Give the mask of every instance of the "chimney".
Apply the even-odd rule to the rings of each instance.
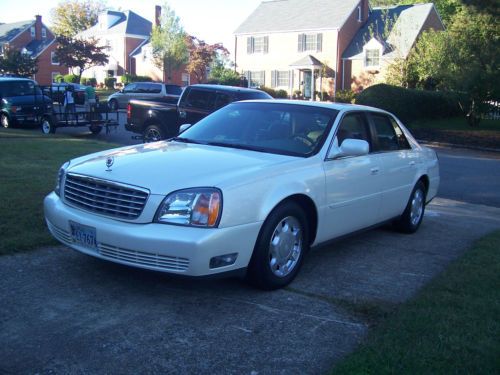
[[[155,24],[156,26],[160,26],[161,20],[161,6],[157,5],[155,7]]]
[[[42,16],[40,15],[36,15],[35,18],[35,39],[37,40],[41,40],[42,38]]]

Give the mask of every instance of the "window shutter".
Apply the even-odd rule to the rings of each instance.
[[[253,37],[247,37],[247,54],[252,54],[253,52]]]
[[[322,50],[322,33],[318,33],[320,34],[317,34],[317,52],[321,52]]]
[[[305,34],[299,34],[298,37],[298,52],[303,52],[305,48],[304,47],[304,40]]]
[[[265,86],[266,82],[265,77],[265,71],[261,71],[261,74],[262,86]]]
[[[277,86],[277,82],[276,84],[277,78],[277,71],[273,70],[272,72],[271,70],[271,87],[273,88]]]
[[[270,37],[266,36],[264,38],[264,53],[266,53],[267,54],[269,50],[269,38]]]

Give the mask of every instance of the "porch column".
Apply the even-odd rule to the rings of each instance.
[[[313,66],[311,70],[312,71],[311,82],[311,101],[315,101],[315,70]]]

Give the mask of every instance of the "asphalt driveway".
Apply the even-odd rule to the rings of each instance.
[[[163,274],[128,268],[88,257],[61,246],[0,258],[1,285],[0,290],[0,374],[135,374],[139,373],[236,374],[324,374],[364,338],[371,323],[366,309],[376,310],[407,300],[424,284],[467,249],[474,240],[500,226],[500,209],[437,198],[428,208],[423,224],[418,233],[410,236],[396,233],[386,228],[370,231],[312,251],[296,281],[286,290],[263,292],[252,289],[238,280],[190,280],[174,278]]]

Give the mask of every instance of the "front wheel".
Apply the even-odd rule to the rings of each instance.
[[[89,125],[89,130],[90,130],[92,134],[96,135],[100,133],[102,130],[102,126],[95,125],[91,125],[90,127]]]
[[[56,128],[48,118],[44,118],[42,121],[41,125],[41,129],[44,135],[45,134],[54,134],[56,130]]]
[[[147,126],[143,133],[143,142],[146,143],[154,142],[159,141],[165,138],[162,130],[159,126],[155,125],[150,125],[148,126]]]
[[[302,264],[304,255],[309,247],[309,237],[306,216],[302,208],[294,202],[286,202],[273,210],[264,223],[258,238],[248,269],[247,278],[254,285],[265,290],[273,290],[286,286],[296,277]]]
[[[1,115],[0,116],[0,123],[3,128],[10,128],[11,126],[10,120],[8,116],[4,114],[3,114]]]
[[[400,231],[404,233],[413,233],[417,231],[423,219],[425,208],[426,195],[426,191],[425,186],[422,181],[418,181],[413,190],[405,210],[401,216],[395,223],[396,228]]]

